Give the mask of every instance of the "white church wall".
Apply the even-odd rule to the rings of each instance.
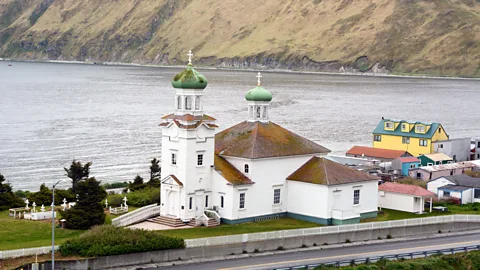
[[[414,204],[414,196],[397,193],[379,191],[379,208],[393,209],[394,210],[409,212],[413,213],[419,210],[420,209],[415,209]]]
[[[212,207],[215,206],[217,207],[219,215],[223,218],[229,219],[233,219],[233,208],[234,210],[233,202],[234,198],[233,193],[233,186],[228,183],[220,174],[212,169]],[[221,205],[221,195],[224,199],[224,203],[223,208]]]
[[[287,211],[291,213],[308,216],[315,217],[322,219],[328,219],[331,215],[328,210],[327,197],[328,199],[328,187],[323,185],[319,185],[307,183],[296,181],[287,181],[288,193],[288,204]]]
[[[366,181],[340,185],[335,185],[329,186],[328,197],[328,210],[338,210],[344,213],[344,216],[348,216],[351,211],[360,214],[374,212],[376,212],[378,207],[378,180]],[[354,205],[354,190],[360,190],[359,204]]]

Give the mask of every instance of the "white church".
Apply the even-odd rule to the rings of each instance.
[[[273,95],[261,86],[260,73],[258,75],[258,85],[247,93],[245,97],[248,110],[245,121],[217,133],[216,119],[204,113],[203,102],[203,93],[208,83],[206,78],[192,67],[190,51],[188,67],[173,78],[172,84],[175,89],[175,112],[162,118],[162,156],[160,217],[168,224],[195,223],[196,219],[205,218],[205,210],[220,217],[221,223],[232,224],[255,221],[285,216],[322,224],[339,224],[358,223],[361,219],[376,217],[378,201],[378,178],[323,158],[331,151],[326,148],[296,134],[274,123],[269,120],[269,106]]]

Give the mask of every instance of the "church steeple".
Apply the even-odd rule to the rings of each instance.
[[[188,64],[186,68],[181,72],[176,75],[172,80],[172,85],[176,90],[175,102],[175,106],[176,110],[175,115],[183,115],[187,114],[198,115],[203,115],[203,105],[201,99],[203,95],[203,89],[205,89],[208,83],[206,77],[194,69],[192,65],[192,51],[190,50],[188,54]]]
[[[272,94],[268,91],[261,87],[261,79],[262,77],[259,71],[257,76],[258,82],[257,87],[251,89],[245,96],[246,101],[247,99],[248,105],[249,116],[248,121],[251,122],[259,121],[262,122],[269,122],[269,114],[268,110],[269,108],[269,104],[272,99]]]

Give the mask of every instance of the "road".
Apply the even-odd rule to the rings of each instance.
[[[443,249],[475,245],[480,245],[480,234],[473,234],[453,236],[447,236],[438,238],[400,241],[387,243],[353,246],[320,250],[314,250],[299,252],[270,255],[271,256],[258,256],[236,259],[207,262],[164,267],[158,268],[143,268],[150,270],[158,269],[167,270],[189,270],[193,269],[198,270],[209,270],[213,269],[226,270],[267,269],[318,263],[342,260],[358,259],[362,258],[423,251]]]

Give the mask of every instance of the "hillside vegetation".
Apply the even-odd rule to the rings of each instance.
[[[414,74],[480,76],[480,0],[341,0],[337,1],[317,0],[266,0],[261,2],[253,0],[26,0],[0,0],[0,57],[23,59],[41,59],[149,63],[170,65],[184,63],[188,49],[194,50],[196,64],[231,67],[280,68],[284,69],[333,71],[346,70],[370,71],[375,70]]]

